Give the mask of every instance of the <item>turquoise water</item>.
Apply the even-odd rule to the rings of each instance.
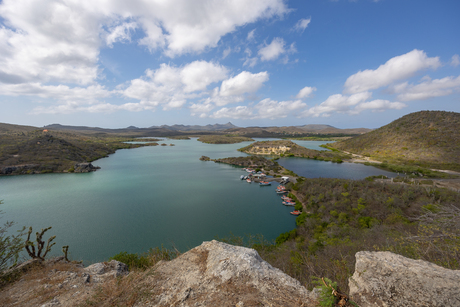
[[[72,259],[88,262],[102,261],[121,251],[136,253],[147,251],[151,247],[161,246],[170,247],[174,246],[183,251],[219,236],[254,234],[262,234],[266,239],[273,240],[281,233],[295,228],[295,217],[288,214],[291,209],[282,205],[279,197],[275,192],[275,186],[262,187],[239,180],[239,176],[244,173],[240,168],[218,163],[198,161],[202,155],[217,158],[246,155],[235,150],[251,143],[220,145],[203,144],[195,140],[164,140],[168,144],[173,143],[177,146],[158,146],[118,151],[109,157],[93,162],[102,169],[94,173],[74,174],[50,174],[0,177],[0,197],[5,203],[0,207],[5,213],[2,221],[13,220],[19,225],[34,226],[34,231],[52,225],[49,235],[57,235],[53,249],[54,254],[60,254],[61,245],[69,245]],[[364,167],[361,178],[368,176],[376,168]],[[319,171],[324,167],[329,167],[327,162],[314,161]],[[331,164],[338,172],[340,178],[340,164]],[[286,159],[279,159],[282,166]]]

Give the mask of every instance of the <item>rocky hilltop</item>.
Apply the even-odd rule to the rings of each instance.
[[[79,265],[64,262],[63,257],[40,263],[24,274],[20,280],[5,287],[0,293],[1,306],[134,306],[139,307],[182,306],[224,306],[281,306],[319,306],[319,288],[309,292],[299,282],[262,260],[256,250],[231,245],[213,240],[197,247],[170,261],[160,261],[153,267],[144,271],[128,272],[126,264],[116,261],[97,263],[84,268]],[[460,292],[458,288],[460,281],[460,271],[454,271],[442,268],[428,262],[408,259],[389,252],[358,252],[357,257],[355,274],[350,279],[351,298],[361,307],[382,306],[460,306]]]

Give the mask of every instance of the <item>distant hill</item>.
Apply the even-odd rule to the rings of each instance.
[[[432,167],[442,169],[447,169],[460,171],[460,113],[440,111],[422,111],[409,114],[387,125],[363,135],[346,140],[331,144],[332,147],[342,150],[371,157],[383,161],[412,164],[428,167]]]
[[[341,129],[328,125],[311,124],[300,126],[268,127],[249,127],[245,128],[236,126],[229,122],[225,124],[218,124],[201,126],[199,125],[181,125],[179,124],[170,126],[166,125],[156,126],[152,126],[148,128],[138,128],[134,126],[130,126],[126,128],[110,129],[96,127],[76,126],[69,126],[57,124],[48,125],[44,127],[45,129],[61,131],[69,131],[86,134],[115,134],[130,137],[155,136],[201,135],[210,134],[233,134],[248,137],[269,137],[310,136],[319,135],[342,136],[350,136],[362,134],[372,130],[366,128],[346,129]]]
[[[272,137],[295,136],[318,135],[318,134],[327,135],[357,135],[365,133],[373,130],[365,128],[345,129],[341,129],[328,125],[305,125],[303,126],[294,126],[272,127],[258,127],[236,128],[229,129],[224,132],[228,133],[251,137]]]
[[[113,153],[118,149],[125,148],[134,148],[146,145],[154,145],[153,143],[147,144],[133,144],[124,142],[133,140],[133,139],[114,136],[108,134],[103,137],[99,136],[92,136],[75,133],[75,131],[58,131],[41,128],[10,125],[7,132],[0,132],[0,175],[11,174],[27,174],[55,172],[71,172],[76,171],[76,165],[80,163],[87,163],[106,156]],[[7,128],[1,123],[2,131]]]
[[[318,130],[331,129],[329,128],[338,129],[334,127],[329,125],[317,124],[307,124],[309,125],[298,126],[296,127],[303,129],[308,130],[306,131]]]
[[[33,131],[33,130],[40,129],[35,127],[30,126],[14,125],[12,124],[0,123],[0,133],[13,133],[11,132],[17,133]]]
[[[149,128],[161,128],[176,131],[219,131],[233,128],[237,128],[238,127],[234,125],[230,122],[229,122],[225,124],[215,124],[213,125],[209,124],[205,126],[195,125],[174,125],[170,126],[166,125],[158,126],[153,126]]]

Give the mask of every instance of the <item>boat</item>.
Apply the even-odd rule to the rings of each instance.
[[[302,212],[298,210],[294,210],[293,212],[290,212],[290,214],[295,215],[297,216],[301,214]]]
[[[281,190],[277,190],[276,193],[279,194],[284,194],[289,192],[287,191],[283,190],[285,191]]]
[[[245,178],[244,174],[243,176],[242,174],[240,177],[241,180],[244,180]]]
[[[253,181],[249,178],[248,178],[245,180],[249,183],[251,183]]]
[[[286,206],[295,206],[296,205],[295,201],[294,203],[290,202],[287,202],[283,201],[282,204]]]
[[[277,188],[277,190],[285,190],[285,186],[281,185],[278,185]]]
[[[282,197],[281,195],[281,199],[285,201],[295,201],[291,198],[283,195]]]
[[[271,182],[264,181],[260,181],[259,185],[262,186],[267,186],[271,185]]]

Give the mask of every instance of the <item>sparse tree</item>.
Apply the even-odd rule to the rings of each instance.
[[[7,235],[8,231],[15,223],[11,221],[8,221],[0,227],[0,274],[7,269],[12,266],[16,264],[19,258],[19,253],[24,247],[24,240],[21,238],[24,234],[25,227],[21,230],[19,230],[17,235]],[[4,213],[0,209],[0,215]],[[1,200],[0,204],[2,204]]]

